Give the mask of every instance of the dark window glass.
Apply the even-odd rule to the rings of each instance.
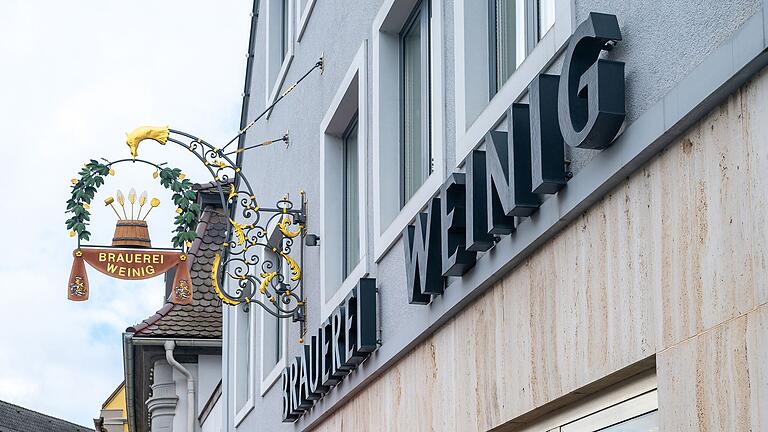
[[[525,58],[525,27],[523,18],[524,14],[524,0],[489,0],[490,40],[491,74],[490,80],[491,94],[496,93],[516,69],[517,65]]]

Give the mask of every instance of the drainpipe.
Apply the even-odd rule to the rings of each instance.
[[[195,396],[194,381],[191,373],[176,360],[173,353],[175,346],[175,342],[170,340],[164,343],[164,347],[165,349],[167,362],[175,369],[185,376],[187,383],[187,432],[194,432],[195,406]]]

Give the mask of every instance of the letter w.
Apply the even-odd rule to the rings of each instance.
[[[407,281],[409,300],[410,304],[428,304],[431,300],[431,296],[443,294],[444,280],[442,275],[441,248],[440,232],[441,224],[439,213],[440,209],[440,199],[436,197],[431,200],[426,213],[419,213],[416,218],[415,224],[407,226],[403,234],[404,242]]]

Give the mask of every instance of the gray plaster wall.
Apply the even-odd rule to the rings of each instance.
[[[381,0],[317,0],[300,43],[295,44],[294,57],[287,74],[283,90],[307,71],[323,52],[327,65],[322,75],[315,73],[291,93],[271,114],[268,120],[259,122],[246,134],[246,146],[290,133],[290,145],[276,144],[248,152],[243,156],[243,170],[255,188],[260,205],[269,205],[287,193],[296,199],[300,190],[305,190],[309,204],[307,231],[321,234],[319,221],[320,177],[320,124],[339,85],[363,40],[369,40],[367,93],[373,96],[372,23],[382,4]],[[610,0],[576,0],[573,19],[579,23],[592,11],[616,14],[625,39],[605,57],[626,63],[626,88],[627,128],[639,118],[699,65],[751,17],[762,10],[757,0],[650,1]],[[372,262],[370,275],[376,278],[380,292],[381,330],[383,345],[377,356],[393,355],[386,345],[401,346],[393,341],[418,340],[426,322],[434,322],[429,306],[408,305],[405,289],[405,267],[402,245],[399,240],[378,263]],[[303,419],[295,424],[281,424],[281,399],[279,383],[262,397],[256,392],[254,408],[236,429],[233,424],[232,389],[232,357],[224,354],[224,430],[273,431],[303,430],[354,392],[357,385],[379,372],[377,365],[387,363],[387,359],[373,358],[330,393]],[[444,147],[446,175],[456,166],[454,112],[454,6],[452,0],[443,2],[444,39],[440,42],[445,65],[444,105],[446,117]],[[265,108],[265,55],[266,25],[261,15],[256,30],[252,87],[250,91],[249,121]],[[307,324],[311,333],[320,321],[319,248],[306,248],[304,258],[304,284],[308,302]],[[368,226],[373,229],[373,190],[372,131],[369,126],[366,141],[369,159],[367,169],[369,180],[366,208]],[[597,152],[579,151],[572,154],[572,169],[576,176],[593,162]],[[290,324],[289,345],[291,356],[299,354],[298,325]],[[225,353],[232,353],[231,318],[225,311]],[[554,57],[549,72],[559,74],[560,62]],[[368,256],[372,256],[373,232],[368,231]],[[369,97],[368,118],[359,120],[372,123],[372,101]],[[253,345],[258,359],[259,340],[256,332]],[[403,342],[404,351],[413,344]],[[267,0],[261,0],[262,11]]]

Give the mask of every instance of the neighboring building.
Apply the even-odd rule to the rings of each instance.
[[[248,132],[240,146],[290,134],[290,146],[270,145],[242,153],[240,163],[261,204],[304,189],[308,202],[307,232],[320,236],[319,246],[302,250],[308,343],[363,277],[374,278],[378,289],[379,349],[315,401],[306,401],[301,387],[299,408],[284,405],[295,397],[280,378],[286,367],[305,355],[298,322],[274,319],[258,307],[224,307],[222,411],[226,431],[611,431],[768,431],[768,183],[768,72],[768,4],[763,0],[645,1],[563,0],[255,0],[242,125],[255,118],[324,55],[324,72],[311,75]],[[419,235],[430,253],[412,255],[409,249],[420,250]]]
[[[221,374],[221,305],[211,286],[211,264],[215,252],[221,249],[224,239],[227,219],[223,214],[217,195],[212,194],[211,184],[198,188],[198,201],[203,208],[198,225],[197,236],[188,253],[194,292],[192,304],[181,306],[168,302],[155,314],[139,324],[127,329],[123,336],[128,426],[131,432],[190,432],[197,431],[206,432],[221,431],[220,408],[219,402]],[[173,274],[168,273],[165,299],[169,297]]]
[[[92,429],[34,411],[12,404],[0,400],[0,432],[94,432]]]
[[[126,402],[125,383],[123,382],[113,391],[103,404],[100,413],[99,418],[94,419],[94,425],[97,432],[129,432],[128,428]]]

